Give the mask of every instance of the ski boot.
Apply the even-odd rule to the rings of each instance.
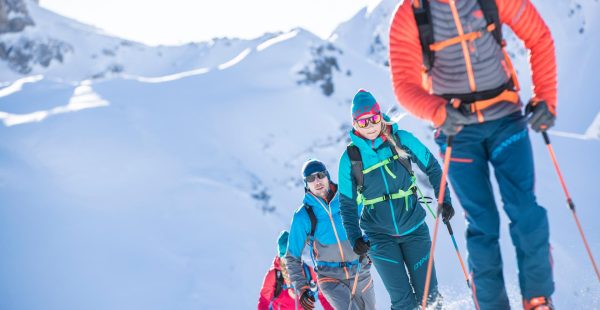
[[[523,300],[523,304],[524,310],[554,310],[554,308],[552,304],[551,299],[546,297],[535,297],[528,300]]]

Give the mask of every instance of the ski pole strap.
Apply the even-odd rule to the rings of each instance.
[[[316,264],[318,268],[324,267],[337,268],[351,267],[355,265],[359,265],[359,260],[357,259],[352,261],[346,262],[333,262],[317,261]]]
[[[420,188],[419,188],[415,186],[418,192],[420,197],[418,198],[421,200],[419,201],[424,203],[434,219],[436,219],[436,215],[435,214],[431,208],[426,198],[427,197],[424,197],[422,192],[421,192]],[[427,198],[429,198],[428,196]]]

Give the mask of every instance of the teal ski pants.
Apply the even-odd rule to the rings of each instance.
[[[394,236],[382,234],[367,234],[371,242],[371,247],[369,254],[390,296],[391,302],[391,309],[395,310],[416,309],[421,302],[424,290],[431,241],[428,226],[424,223],[411,233],[401,236]],[[428,300],[432,302],[439,297],[437,286],[437,281],[434,267],[431,277]]]

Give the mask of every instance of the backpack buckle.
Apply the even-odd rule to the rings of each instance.
[[[459,111],[462,115],[467,116],[468,116],[473,113],[475,113],[474,107],[474,103],[472,102],[465,102],[463,100],[457,108],[454,108]]]

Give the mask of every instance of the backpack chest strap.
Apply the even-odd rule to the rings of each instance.
[[[456,44],[459,44],[464,41],[473,41],[482,37],[484,32],[488,32],[492,33],[496,28],[495,24],[489,24],[484,28],[478,31],[475,31],[461,35],[458,35],[452,38],[437,42],[435,42],[429,45],[429,49],[434,52],[439,51]]]
[[[405,199],[405,207],[407,211],[409,207],[408,204],[408,197],[416,194],[417,187],[416,186],[416,177],[411,175],[411,185],[405,190],[400,189],[396,192],[391,194],[385,194],[377,198],[367,199],[361,193],[357,198],[357,204],[362,203],[364,207],[367,207],[373,209],[376,203],[392,200]]]
[[[376,169],[383,166],[386,166],[393,161],[398,159],[399,158],[398,155],[394,155],[394,156],[388,158],[377,163],[370,167],[363,170],[362,171],[363,174],[367,174]],[[389,172],[389,169],[385,169],[388,170]]]

